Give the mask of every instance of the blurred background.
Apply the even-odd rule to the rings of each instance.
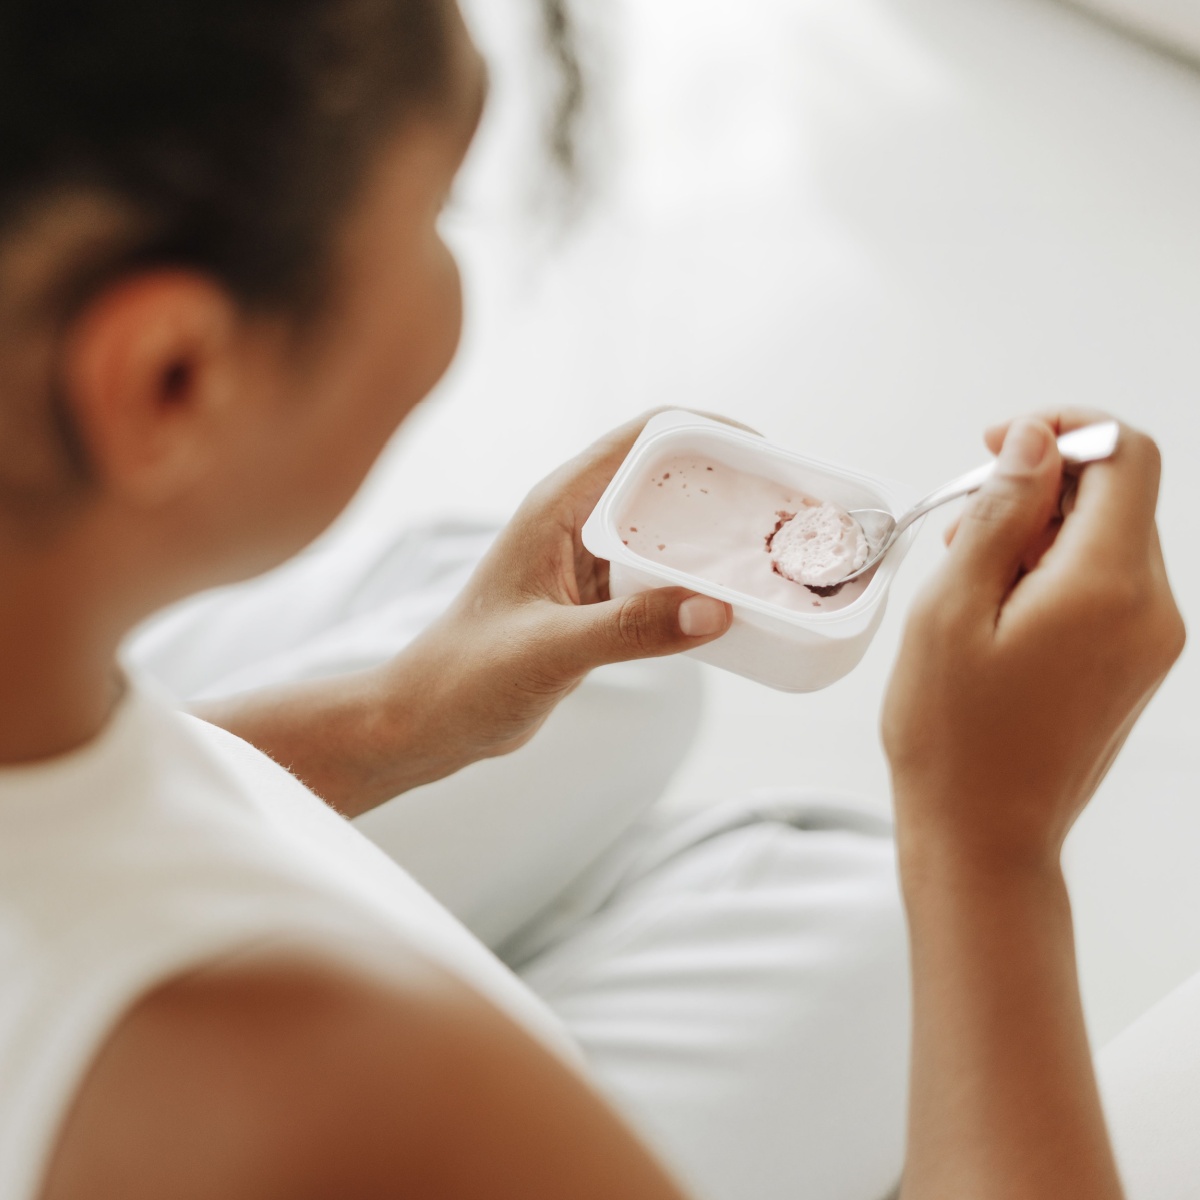
[[[504,519],[536,480],[605,430],[652,405],[679,404],[733,415],[787,447],[927,489],[982,461],[984,426],[1022,411],[1069,404],[1105,408],[1153,432],[1166,450],[1161,522],[1174,582],[1193,631],[1200,629],[1200,411],[1200,8],[1194,0],[656,0],[576,0],[574,10],[589,92],[580,133],[581,183],[575,195],[546,163],[546,115],[558,85],[544,50],[538,0],[472,0],[466,11],[493,68],[493,101],[446,226],[464,264],[469,312],[463,352],[453,374],[402,431],[341,527],[456,514]],[[1193,649],[1161,691],[1068,847],[1086,1003],[1094,1038],[1100,1044],[1200,966],[1200,678]],[[668,800],[694,806],[761,784],[811,784],[887,803],[887,773],[876,735],[879,706],[907,607],[941,553],[942,513],[927,526],[901,574],[885,625],[858,671],[819,695],[785,696],[708,668],[705,731]]]

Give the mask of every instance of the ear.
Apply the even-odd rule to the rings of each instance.
[[[205,472],[220,444],[222,429],[234,404],[237,377],[236,338],[239,311],[230,295],[203,275],[182,271],[146,273],[111,286],[89,303],[70,329],[63,358],[66,401],[79,426],[92,469],[105,486],[140,502],[160,503],[184,490]]]

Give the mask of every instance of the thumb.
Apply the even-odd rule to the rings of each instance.
[[[1008,431],[998,457],[994,473],[965,509],[950,550],[945,583],[991,607],[999,606],[1014,584],[1029,548],[1041,537],[1057,509],[1062,481],[1062,463],[1052,431],[1043,421],[1028,419],[1015,422]]]
[[[727,632],[732,620],[731,608],[723,602],[676,587],[645,591],[622,598],[562,610],[553,641],[553,654],[560,672],[573,676],[609,663],[668,655],[706,644]]]

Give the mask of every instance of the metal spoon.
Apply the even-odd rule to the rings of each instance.
[[[944,485],[931,493],[898,518],[881,509],[851,509],[849,515],[855,518],[863,529],[871,552],[865,564],[845,577],[834,587],[840,587],[875,567],[910,526],[935,508],[979,490],[994,471],[996,464],[993,460]],[[1119,424],[1111,421],[1086,426],[1061,436],[1056,442],[1065,465],[1077,466],[1110,458],[1115,451],[1119,437]]]

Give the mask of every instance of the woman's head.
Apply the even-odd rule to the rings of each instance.
[[[237,503],[247,506],[241,571],[303,544],[344,504],[391,429],[434,383],[452,357],[460,322],[457,273],[437,231],[437,214],[477,123],[483,71],[451,0],[4,0],[0,16],[0,514],[32,524],[100,498],[191,535],[197,554],[239,540],[221,526]],[[253,521],[264,527],[254,550]]]

